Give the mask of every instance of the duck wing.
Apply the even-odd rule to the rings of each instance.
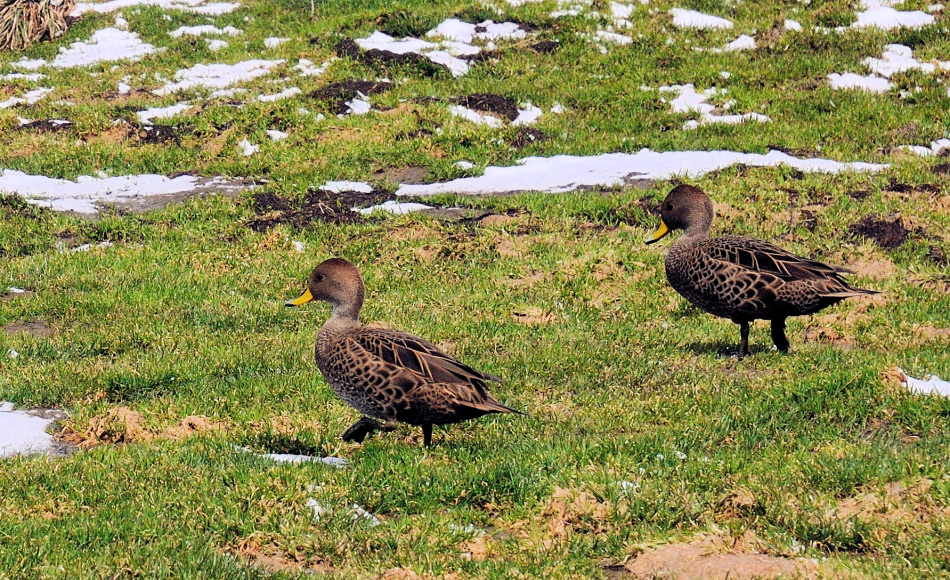
[[[723,236],[706,240],[696,245],[695,249],[703,254],[704,258],[735,266],[747,271],[770,274],[787,282],[805,280],[829,280],[848,285],[840,275],[848,270],[798,256],[777,246],[755,238],[735,236]]]
[[[435,383],[456,384],[465,384],[480,383],[484,381],[501,382],[499,378],[472,368],[449,355],[428,341],[409,333],[396,330],[373,327],[362,327],[359,332],[353,333],[350,337],[369,353],[392,366],[410,371]]]

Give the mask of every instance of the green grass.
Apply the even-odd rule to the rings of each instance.
[[[854,13],[843,1],[775,4],[691,2],[680,5],[727,16],[736,22],[734,31],[677,31],[669,24],[668,1],[636,7],[632,43],[602,54],[578,36],[607,20],[551,19],[552,1],[494,12],[478,2],[322,2],[312,22],[304,2],[246,0],[241,10],[213,21],[245,30],[218,54],[206,51],[204,40],[169,39],[167,30],[207,22],[203,16],[149,8],[123,10],[132,30],[165,51],[136,62],[48,73],[57,93],[31,107],[0,110],[0,168],[67,177],[106,171],[266,178],[268,182],[239,197],[208,196],[141,214],[112,211],[92,220],[48,212],[7,197],[0,199],[0,285],[32,289],[32,297],[0,302],[0,326],[39,318],[55,329],[49,339],[0,333],[0,354],[13,347],[20,357],[0,357],[0,400],[69,411],[68,429],[85,434],[123,406],[142,416],[137,431],[113,417],[101,445],[61,459],[19,457],[0,464],[0,578],[303,578],[307,566],[344,578],[374,577],[390,567],[466,578],[603,577],[602,560],[622,561],[643,547],[706,534],[738,537],[751,529],[771,554],[819,558],[824,575],[846,569],[861,577],[927,578],[950,575],[949,401],[909,395],[881,375],[896,365],[913,375],[950,376],[948,337],[918,338],[917,327],[950,328],[946,267],[928,256],[950,252],[946,158],[919,159],[889,148],[947,137],[950,118],[947,73],[897,75],[895,85],[922,90],[911,98],[832,91],[823,80],[829,72],[866,72],[860,63],[890,42],[907,42],[921,58],[950,59],[945,17],[925,31],[817,33],[811,27],[848,24]],[[465,175],[454,161],[507,165],[526,155],[686,149],[764,151],[773,146],[838,160],[892,163],[883,174],[803,175],[789,168],[730,168],[695,181],[721,205],[714,230],[772,239],[793,251],[847,266],[861,260],[893,263],[894,272],[881,278],[853,277],[856,284],[886,292],[883,304],[841,303],[818,316],[789,320],[790,355],[772,352],[765,324],[752,327],[752,357],[739,361],[724,355],[738,343],[738,327],[689,307],[664,280],[662,248],[641,243],[657,222],[639,202],[662,199],[671,184],[570,194],[434,199],[440,205],[522,212],[508,223],[488,225],[411,216],[252,231],[253,196],[266,192],[297,200],[328,179],[372,180],[378,170],[424,165],[438,181]],[[492,392],[529,416],[493,416],[437,430],[433,448],[423,449],[419,430],[405,427],[352,446],[338,436],[358,416],[330,391],[312,360],[312,340],[329,311],[324,304],[285,310],[283,302],[299,293],[312,266],[334,255],[359,265],[368,288],[363,320],[379,320],[454,348],[460,359],[506,380]],[[339,38],[363,36],[384,24],[394,33],[423,32],[446,17],[512,19],[536,25],[535,38],[560,41],[553,55],[510,49],[461,78],[424,76],[412,67],[376,68],[339,58],[321,78],[290,75],[297,58],[328,61]],[[143,144],[134,135],[115,144],[101,137],[117,118],[134,121],[134,111],[196,97],[137,94],[117,101],[106,98],[125,75],[139,88],[156,89],[180,67],[250,58],[286,58],[278,73],[247,84],[249,96],[281,90],[267,80],[287,75],[305,94],[275,103],[208,101],[168,124],[185,128],[179,143]],[[402,100],[487,92],[569,111],[544,115],[537,126],[549,137],[518,150],[511,146],[516,129],[494,130],[451,118],[443,105]],[[680,129],[687,119],[641,87],[687,83],[728,88],[734,112],[763,111],[772,123]],[[329,112],[307,94],[334,81],[383,77],[406,81],[371,101],[386,112],[317,121],[297,108]],[[929,492],[897,499],[900,509],[842,520],[832,513],[843,501],[923,478],[934,480]],[[902,247],[886,251],[848,231],[861,217],[897,215],[916,230]],[[691,46],[716,47],[755,29],[761,35],[784,17],[801,21],[807,31],[745,53],[694,52]],[[602,514],[568,512],[563,535],[552,533],[555,487],[587,492],[609,507]],[[232,449],[234,444],[269,451],[342,456],[351,466],[278,465]],[[84,17],[63,39],[33,47],[28,55],[46,57],[113,21],[107,15]],[[73,120],[70,131],[40,134],[15,130],[17,116]],[[198,414],[222,426],[183,438],[149,437]],[[469,524],[493,535],[487,558],[468,558]],[[529,327],[512,316],[531,307],[552,315],[550,322]],[[374,528],[350,520],[354,502],[382,519]],[[271,555],[287,566],[280,571],[232,554]],[[246,137],[263,147],[253,158],[240,157],[235,144]],[[293,41],[261,53],[265,36],[289,36]],[[291,131],[290,139],[273,144],[263,134],[273,128]],[[313,496],[328,510],[318,522],[305,503]],[[76,254],[68,248],[102,241],[115,245]],[[813,232],[796,214],[807,205],[815,215]],[[745,490],[753,499],[735,507],[729,498]],[[418,128],[433,134],[407,139]]]

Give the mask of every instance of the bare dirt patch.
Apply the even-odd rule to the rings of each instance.
[[[517,103],[513,100],[496,94],[482,93],[448,99],[454,103],[476,111],[493,114],[511,121],[516,120],[519,114]]]
[[[409,167],[380,169],[373,174],[373,179],[377,181],[390,181],[402,184],[425,184],[430,174],[428,167],[418,166],[407,166]]]
[[[512,312],[511,316],[515,321],[529,326],[544,325],[552,323],[557,320],[557,316],[553,313],[545,311],[538,307],[529,307]]]
[[[585,490],[579,490],[556,487],[543,514],[547,521],[547,531],[550,537],[542,542],[549,546],[566,541],[572,530],[602,531],[604,522],[610,513],[611,507],[609,502],[600,500],[593,494]]]
[[[67,423],[61,433],[60,438],[81,448],[88,448],[103,444],[111,444],[149,442],[158,439],[181,439],[190,437],[200,433],[224,428],[224,422],[216,422],[202,416],[187,416],[178,423],[162,429],[156,429],[148,427],[144,418],[140,413],[124,406],[118,406],[110,409],[104,413],[91,419],[85,429],[79,430],[73,422]]]
[[[31,297],[35,295],[35,293],[31,291],[27,291],[17,292],[8,291],[8,292],[0,296],[0,302],[9,302],[18,299],[26,298]]]
[[[868,215],[849,227],[849,233],[854,237],[864,237],[873,241],[883,249],[888,250],[900,247],[908,238],[912,232],[903,225],[899,216],[893,216],[886,218],[881,218]]]
[[[912,483],[899,481],[886,483],[881,490],[869,491],[839,500],[833,505],[826,507],[827,516],[841,520],[857,519],[862,521],[905,524],[913,522],[926,522],[934,516],[944,517],[950,513],[950,508],[937,505],[929,495],[929,491],[933,484],[933,480],[921,479]]]
[[[944,164],[940,164],[936,165],[931,168],[934,174],[943,175],[950,175],[950,163],[946,163]]]
[[[140,142],[146,144],[163,144],[170,141],[180,145],[181,135],[191,131],[187,129],[180,129],[174,126],[155,124],[157,125],[142,125],[137,129],[136,134]]]
[[[885,258],[881,259],[861,259],[847,266],[847,269],[857,276],[865,277],[876,280],[886,279],[894,277],[897,273],[897,267],[891,260]]]
[[[46,338],[54,334],[54,329],[43,320],[36,319],[28,321],[10,323],[2,327],[3,333],[9,336],[19,334],[23,334],[37,338]]]
[[[252,206],[258,217],[247,222],[247,226],[256,232],[264,232],[280,224],[288,224],[301,229],[313,223],[347,223],[365,219],[362,215],[351,210],[355,207],[367,207],[397,198],[394,194],[380,190],[375,190],[369,193],[353,191],[334,192],[312,188],[303,200],[299,201],[282,198],[270,192],[263,192],[255,195],[252,200]]]
[[[333,566],[325,559],[318,555],[308,556],[298,551],[292,553],[279,547],[275,542],[269,542],[259,535],[255,534],[242,540],[235,545],[225,548],[223,552],[240,559],[250,565],[261,569],[269,573],[285,572],[290,573],[306,572],[311,573],[327,573],[333,571]]]
[[[398,54],[387,50],[378,49],[362,50],[353,39],[343,39],[336,44],[335,50],[339,56],[349,58],[373,67],[386,69],[396,66],[408,66],[418,70],[425,76],[430,77],[449,72],[447,67],[440,65],[419,54],[413,53]]]
[[[371,81],[351,79],[345,81],[333,83],[310,93],[308,96],[316,100],[326,103],[334,114],[345,114],[350,109],[346,102],[351,101],[361,95],[366,96],[385,92],[393,88],[393,83],[386,81]]]
[[[38,120],[19,126],[18,130],[25,131],[33,131],[38,133],[57,132],[65,132],[70,130],[73,124],[70,121],[50,119],[51,120]]]
[[[512,146],[518,149],[523,148],[541,141],[547,138],[545,133],[538,129],[527,127],[519,127],[512,141]]]

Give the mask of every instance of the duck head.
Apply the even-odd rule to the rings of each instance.
[[[678,185],[667,195],[660,207],[661,221],[656,231],[645,239],[645,244],[651,244],[659,240],[671,231],[679,229],[685,230],[687,236],[707,236],[714,216],[714,208],[711,200],[701,189],[688,185]]]
[[[349,319],[358,320],[358,315],[364,300],[365,289],[358,268],[351,263],[341,258],[331,258],[318,265],[312,272],[308,280],[307,289],[302,295],[295,299],[286,302],[285,306],[299,306],[316,299],[330,303],[333,308],[332,316],[337,316]]]

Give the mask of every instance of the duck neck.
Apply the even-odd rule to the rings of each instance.
[[[359,315],[362,305],[362,296],[358,298],[360,299],[333,304],[330,320],[327,322],[332,322],[336,325],[344,326],[359,325]]]

